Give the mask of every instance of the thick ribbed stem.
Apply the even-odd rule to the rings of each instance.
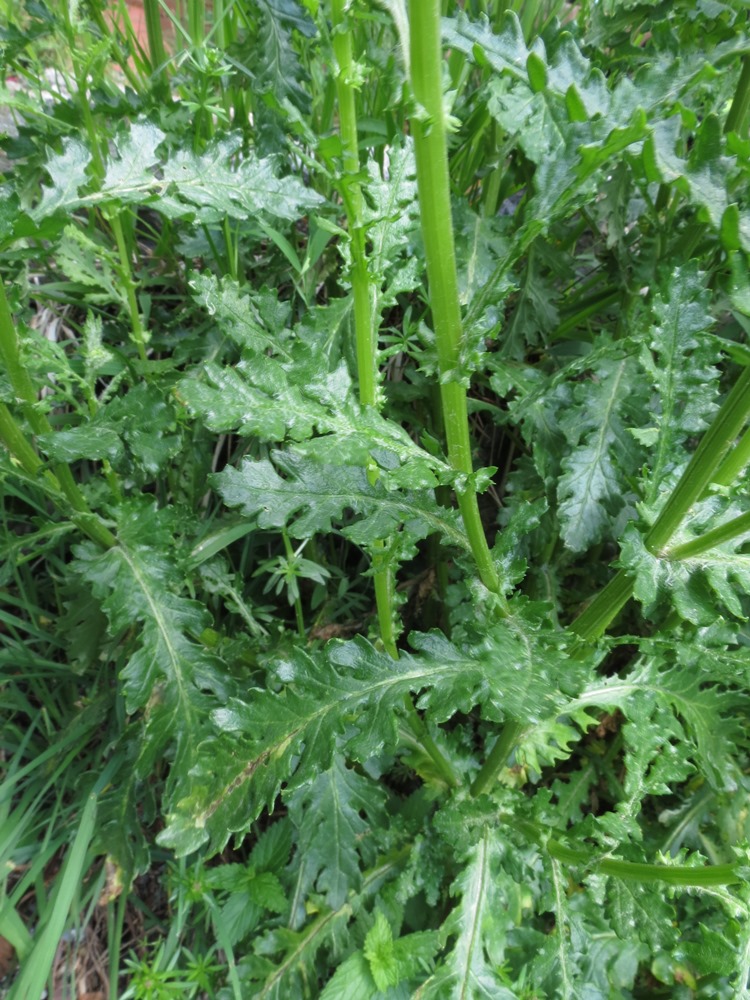
[[[594,872],[616,877],[620,879],[647,883],[662,882],[669,885],[706,887],[730,884],[742,881],[742,875],[738,864],[719,864],[702,866],[658,864],[628,861],[608,857],[604,858],[589,850],[570,846],[548,835],[548,831],[534,823],[520,819],[515,815],[501,815],[497,819],[512,826],[537,843],[555,860]]]
[[[410,0],[410,43],[412,86],[421,112],[412,122],[415,145],[419,198],[432,314],[441,380],[440,388],[449,462],[462,476],[455,488],[466,531],[482,581],[489,590],[498,595],[499,581],[487,542],[478,507],[476,492],[469,479],[473,471],[466,393],[465,388],[457,381],[462,339],[462,327],[455,258],[442,87],[442,57],[439,0]]]
[[[500,771],[504,768],[513,749],[522,736],[526,727],[520,720],[512,719],[506,722],[500,734],[471,787],[471,794],[475,797],[490,789],[494,783]]]

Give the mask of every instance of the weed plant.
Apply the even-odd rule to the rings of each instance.
[[[750,49],[746,2],[601,3],[365,0],[188,0],[176,10],[144,0],[146,37],[139,36],[123,3],[2,0],[0,32],[4,140],[0,197],[0,542],[1,934],[17,959],[1,986],[12,1000],[81,993],[85,985],[72,957],[106,928],[95,988],[114,999],[399,1000],[750,996],[750,887],[748,754],[750,563],[750,349]]]

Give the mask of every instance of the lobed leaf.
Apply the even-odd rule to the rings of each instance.
[[[304,538],[321,531],[331,531],[334,522],[342,522],[346,510],[361,516],[355,524],[342,529],[343,534],[365,548],[387,539],[404,526],[415,539],[437,531],[449,543],[468,551],[469,546],[456,511],[439,506],[429,492],[415,493],[388,490],[381,481],[371,482],[365,469],[356,467],[329,467],[291,452],[273,452],[276,467],[268,460],[244,460],[239,470],[227,469],[213,479],[228,506],[238,508],[262,528],[277,528],[288,526],[293,537]],[[277,468],[287,476],[282,478]]]
[[[569,549],[579,552],[601,539],[626,500],[625,477],[621,471],[633,466],[636,449],[628,432],[628,425],[634,418],[635,402],[638,398],[637,372],[634,359],[628,355],[605,359],[597,365],[587,383],[575,386],[574,397],[578,405],[563,416],[562,429],[573,449],[562,460],[563,473],[557,486],[558,508],[562,538]]]
[[[695,506],[690,520],[673,536],[668,549],[654,554],[646,548],[641,534],[634,528],[628,529],[622,542],[621,561],[635,577],[634,596],[642,603],[647,614],[654,614],[659,606],[666,603],[674,607],[681,618],[698,625],[709,625],[716,621],[720,609],[742,620],[747,617],[747,604],[741,599],[750,594],[750,557],[744,551],[744,538],[742,534],[696,555],[679,555],[679,546],[693,541],[742,515],[747,504],[726,503],[713,496]]]
[[[324,897],[328,906],[334,909],[343,905],[351,891],[356,892],[360,890],[363,868],[362,853],[368,833],[385,822],[385,797],[383,789],[376,782],[348,767],[340,754],[335,754],[331,767],[296,789],[287,799],[290,815],[298,831],[298,847],[303,857],[302,865],[305,881]]]
[[[206,729],[209,710],[227,695],[227,678],[217,659],[196,641],[211,617],[200,603],[181,595],[182,576],[175,561],[169,559],[170,512],[159,513],[149,502],[125,504],[121,510],[118,546],[103,552],[87,542],[76,547],[76,568],[103,606],[112,635],[126,635],[136,628],[135,649],[121,675],[127,713],[143,715],[142,739],[135,771],[140,778],[150,774],[156,761],[168,752],[174,760],[170,782],[183,781],[192,765],[199,740]]]
[[[516,623],[493,627],[481,645],[460,649],[438,633],[411,636],[417,655],[405,654],[395,661],[362,639],[331,643],[318,654],[297,649],[274,665],[270,688],[249,692],[245,700],[233,699],[212,718],[221,735],[209,738],[200,748],[199,758],[159,840],[183,854],[208,841],[218,850],[233,832],[246,830],[264,806],[271,807],[284,782],[291,789],[332,768],[337,751],[361,762],[397,746],[397,717],[407,693],[421,692],[418,704],[428,718],[440,722],[480,704],[487,719],[498,720],[512,716],[535,721],[554,712],[555,695],[550,673],[563,654],[554,636],[537,635]]]
[[[704,431],[717,407],[718,372],[715,366],[717,349],[709,332],[715,321],[707,310],[706,277],[699,272],[696,264],[690,264],[675,269],[654,299],[653,310],[656,322],[652,328],[648,342],[641,351],[640,360],[658,395],[653,422],[649,427],[638,429],[637,436],[648,441],[656,435],[657,443],[650,459],[650,486],[647,499],[653,502],[666,476],[679,464],[686,438]]]
[[[166,137],[162,131],[150,123],[136,122],[114,144],[118,156],[113,157],[97,190],[88,190],[92,184],[86,171],[92,154],[77,140],[66,140],[62,154],[51,156],[45,167],[53,183],[44,190],[40,201],[30,214],[36,222],[53,214],[114,203],[127,204],[151,204],[169,218],[192,216],[204,223],[220,221],[225,217],[247,219],[262,216],[291,222],[321,204],[323,199],[295,177],[279,177],[273,160],[252,155],[237,156],[243,142],[239,134],[215,141],[202,155],[180,148],[164,161],[156,151]]]

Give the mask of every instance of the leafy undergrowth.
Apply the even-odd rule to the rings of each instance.
[[[191,2],[164,42],[158,4],[146,1],[147,41],[99,5],[6,1],[0,21],[5,129],[0,207],[0,492],[0,701],[1,988],[14,1000],[60,997],[375,1000],[750,996],[749,775],[750,611],[750,430],[750,213],[750,45],[743,2],[648,4],[448,4],[441,20],[431,0],[402,3]]]

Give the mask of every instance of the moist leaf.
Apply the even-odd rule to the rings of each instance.
[[[362,517],[355,525],[344,529],[343,533],[364,546],[387,539],[403,525],[420,538],[436,531],[448,542],[467,550],[469,546],[457,513],[436,503],[430,492],[412,493],[388,490],[381,482],[371,483],[365,470],[357,467],[328,467],[289,452],[274,452],[275,467],[270,461],[245,459],[239,470],[227,469],[213,478],[228,507],[238,507],[248,518],[254,518],[260,528],[288,526],[293,537],[306,538],[318,532],[332,530],[333,522],[341,522],[345,511],[350,510]]]
[[[637,394],[637,371],[633,357],[623,356],[604,360],[597,366],[590,381],[574,390],[578,406],[564,417],[563,430],[573,450],[562,460],[563,473],[558,483],[558,514],[561,524],[561,535],[567,547],[579,553],[602,538],[611,519],[624,502],[625,478],[618,467],[628,469],[628,459],[635,450],[632,439],[627,433],[629,418],[628,410],[633,407],[634,389]]]
[[[450,997],[477,1000],[512,1000],[516,995],[502,983],[496,972],[496,957],[503,954],[508,921],[504,895],[504,880],[498,870],[503,848],[499,831],[487,828],[465,858],[463,870],[451,888],[452,895],[460,898],[443,931],[456,936],[446,959],[439,965],[424,994],[428,998]]]
[[[246,831],[264,806],[271,807],[284,781],[290,789],[331,768],[336,752],[347,753],[348,759],[363,761],[397,746],[397,718],[407,692],[422,692],[418,704],[430,720],[441,721],[478,704],[488,719],[499,720],[511,715],[535,721],[554,712],[555,695],[550,676],[556,641],[552,636],[537,636],[517,623],[513,627],[499,625],[492,629],[480,646],[458,648],[438,633],[410,637],[417,654],[405,653],[395,661],[360,638],[347,642],[332,642],[320,652],[306,652],[297,648],[275,663],[269,689],[250,690],[243,699],[232,699],[212,716],[219,734],[203,743],[189,782],[182,786],[182,798],[170,811],[169,825],[159,840],[183,854],[208,841],[219,850],[233,832]]]
[[[681,618],[697,625],[709,625],[715,621],[720,610],[741,619],[747,617],[747,602],[742,599],[750,594],[750,556],[744,551],[746,532],[696,555],[680,555],[679,547],[699,539],[710,531],[715,530],[747,513],[746,500],[723,502],[720,498],[712,497],[694,506],[691,519],[673,536],[668,548],[659,553],[652,553],[646,547],[642,535],[633,527],[628,529],[622,541],[621,562],[635,577],[634,596],[643,604],[647,614],[654,614],[665,601],[677,611]]]
[[[340,754],[335,754],[331,767],[294,791],[287,800],[290,815],[298,831],[298,848],[303,854],[303,869],[305,880],[323,895],[331,908],[341,907],[351,891],[359,891],[364,866],[361,856],[363,843],[373,828],[378,828],[385,820],[385,794],[379,784],[348,767]]]
[[[178,149],[165,160],[155,152],[166,136],[153,124],[137,122],[115,140],[116,156],[112,157],[98,190],[83,191],[92,183],[86,172],[91,155],[83,144],[70,140],[65,142],[62,154],[51,156],[46,166],[53,186],[45,188],[40,203],[29,213],[37,221],[55,213],[111,203],[128,204],[151,204],[169,218],[193,216],[205,223],[220,221],[226,216],[242,219],[264,216],[291,222],[323,202],[321,196],[307,188],[295,177],[279,177],[274,160],[249,154],[237,156],[243,142],[240,135],[226,136],[212,143],[201,156],[188,149]]]
[[[134,648],[121,675],[128,713],[142,715],[142,738],[135,770],[139,778],[149,775],[157,759],[168,752],[174,759],[169,784],[185,779],[194,761],[196,748],[205,730],[210,709],[227,693],[227,678],[218,660],[196,640],[211,619],[206,609],[198,602],[181,595],[183,579],[175,560],[169,558],[171,523],[171,512],[158,512],[148,501],[125,504],[120,512],[118,546],[103,552],[86,541],[75,549],[78,570],[100,601],[113,635],[126,635],[134,629]],[[152,544],[142,544],[145,537]]]
[[[658,396],[657,410],[651,425],[638,431],[638,436],[653,434],[658,436],[657,445],[650,458],[650,487],[646,498],[652,503],[665,478],[679,462],[687,437],[704,431],[717,407],[718,372],[715,366],[718,351],[709,332],[715,321],[707,310],[706,276],[699,272],[696,263],[675,269],[654,299],[653,310],[656,319],[646,346],[641,352],[640,361],[651,379]]]

